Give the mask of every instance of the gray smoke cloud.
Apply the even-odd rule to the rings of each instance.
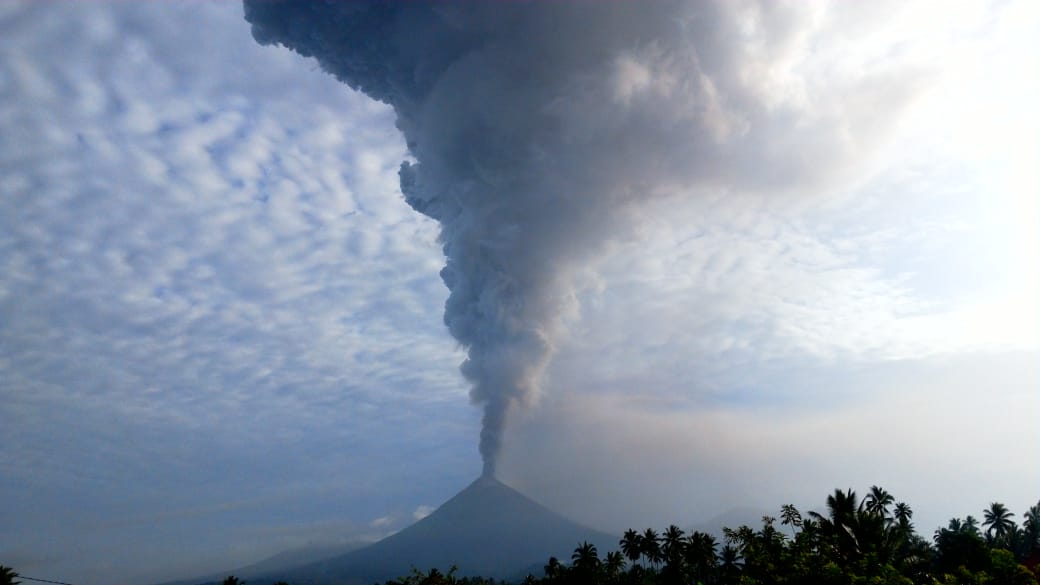
[[[472,387],[471,398],[484,409],[480,446],[485,474],[492,475],[510,410],[533,401],[568,312],[574,309],[573,274],[613,240],[628,237],[649,201],[721,193],[805,189],[836,173],[880,133],[888,117],[908,96],[906,79],[868,72],[827,80],[826,91],[796,71],[819,13],[801,3],[648,1],[644,2],[305,2],[245,0],[245,14],[257,42],[282,45],[316,60],[340,81],[392,106],[414,161],[400,165],[400,187],[411,207],[439,222],[446,265],[440,274],[450,293],[443,316],[448,329],[469,354],[460,369]]]

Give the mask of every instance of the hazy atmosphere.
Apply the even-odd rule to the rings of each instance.
[[[783,503],[812,508],[831,490],[880,485],[911,505],[921,534],[999,500],[1019,514],[1040,497],[1040,114],[1040,7],[1034,2],[633,2],[424,4],[177,2],[0,2],[0,525],[0,563],[29,576],[75,583],[145,584],[228,570],[292,548],[380,539],[424,516],[482,474],[491,475],[574,520],[606,532],[676,523],[695,526],[738,508],[776,512]]]

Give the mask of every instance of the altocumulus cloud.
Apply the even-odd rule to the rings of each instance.
[[[396,186],[396,167],[405,151],[386,108],[348,91],[288,54],[255,46],[236,4],[5,4],[0,22],[0,192],[0,384],[2,492],[8,509],[0,550],[26,574],[122,580],[149,569],[149,578],[182,576],[193,564],[219,570],[258,554],[253,533],[290,521],[298,527],[336,514],[363,527],[367,512],[339,507],[340,498],[382,507],[395,492],[384,487],[417,468],[443,466],[469,476],[444,449],[468,437],[473,424],[454,370],[457,357],[439,322],[445,294],[437,278],[436,230],[404,206]],[[191,523],[206,517],[224,518],[216,535]],[[275,549],[306,533],[298,531],[259,548]],[[89,557],[99,559],[95,574],[79,566]],[[126,550],[127,534],[138,534],[140,548]],[[402,518],[419,502],[401,502]],[[238,541],[230,555],[221,542]]]

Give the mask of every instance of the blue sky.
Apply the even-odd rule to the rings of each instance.
[[[479,474],[479,416],[457,367],[465,355],[441,322],[446,297],[437,225],[406,206],[398,186],[397,165],[409,156],[390,109],[336,82],[312,61],[253,41],[239,3],[16,3],[0,2],[0,433],[0,561],[29,576],[80,582],[144,583],[230,568],[291,547],[383,536],[448,498]],[[833,179],[793,195],[659,199],[639,210],[638,222],[573,274],[573,299],[535,404],[514,414],[499,463],[501,479],[576,519],[607,530],[704,520],[735,506],[818,505],[832,489],[880,484],[912,506],[921,533],[999,500],[1019,513],[1040,498],[1040,316],[1040,212],[1038,84],[1037,8],[1027,1],[959,6],[913,2],[892,15],[883,8],[806,14],[798,46],[779,59],[752,60],[764,92],[797,101],[865,71],[914,74],[897,116],[843,94],[828,94],[842,115],[820,115],[816,123],[885,127],[841,161]]]

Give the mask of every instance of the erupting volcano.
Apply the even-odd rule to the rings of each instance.
[[[618,538],[577,524],[555,513],[494,478],[485,475],[475,481],[424,519],[366,548],[285,571],[245,576],[253,581],[271,582],[281,580],[300,585],[349,584],[365,585],[403,576],[413,567],[425,570],[436,568],[446,573],[452,566],[458,567],[458,574],[512,579],[521,578],[529,572],[538,576],[550,555],[566,560],[575,547],[585,541],[595,544],[603,554],[617,547]]]

